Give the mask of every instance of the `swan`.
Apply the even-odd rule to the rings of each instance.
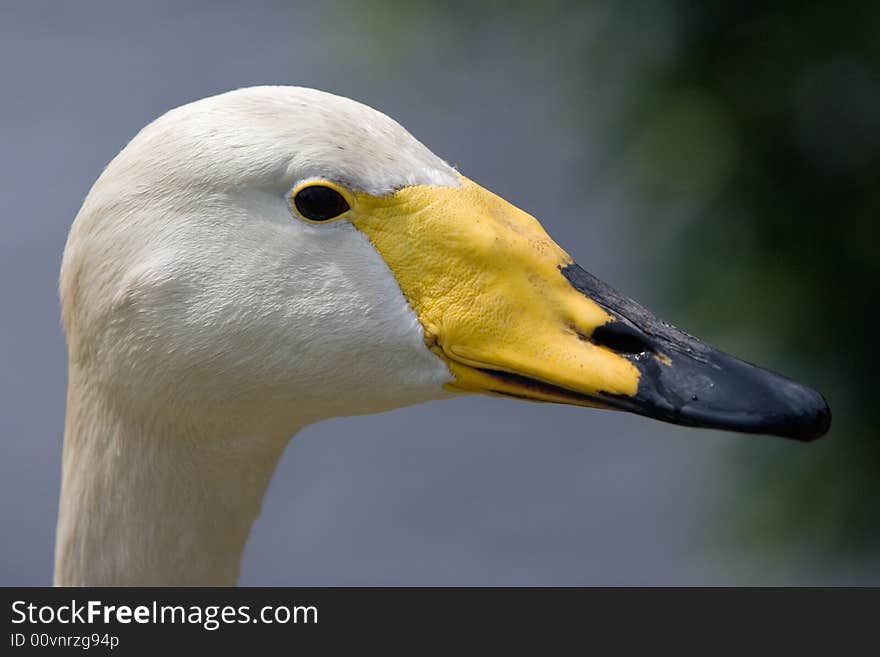
[[[627,411],[678,424],[813,440],[829,430],[830,410],[819,392],[722,353],[669,325],[579,267],[548,235],[536,219],[463,176],[386,115],[353,100],[304,87],[265,86],[235,90],[175,108],[142,129],[108,165],[91,188],[71,227],[60,271],[60,299],[68,352],[68,388],[54,577],[55,585],[235,585],[248,536],[281,453],[299,429],[325,418],[372,413],[460,394],[479,393]]]

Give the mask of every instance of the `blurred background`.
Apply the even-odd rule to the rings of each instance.
[[[722,348],[823,390],[836,415],[830,436],[815,444],[678,428],[623,414],[474,397],[420,406],[382,415],[325,422],[300,433],[287,450],[245,554],[241,583],[292,585],[880,584],[880,439],[876,425],[876,326],[869,307],[877,303],[880,182],[880,3],[848,1],[787,3],[587,2],[217,2],[32,2],[4,2],[0,11],[0,299],[0,585],[49,584],[51,579],[64,415],[66,356],[57,303],[57,275],[67,230],[91,184],[104,166],[144,124],[176,105],[237,87],[269,83],[313,86],[361,100],[391,115],[460,171],[540,218],[551,234],[586,268],[675,324]]]

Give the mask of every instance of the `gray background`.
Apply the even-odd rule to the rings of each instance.
[[[391,33],[371,32],[344,6],[301,3],[87,3],[6,2],[0,10],[0,204],[0,539],[0,585],[50,583],[63,428],[66,360],[56,292],[58,268],[68,226],[98,172],[140,127],[173,106],[233,88],[269,82],[313,86],[359,99],[395,117],[428,146],[472,178],[539,217],[556,240],[593,272],[668,316],[649,282],[658,275],[631,246],[631,229],[621,219],[627,190],[580,179],[571,171],[590,157],[570,135],[558,80],[501,25],[487,33],[477,57],[460,57],[441,28],[404,43],[384,43]],[[376,416],[330,421],[304,430],[291,444],[273,482],[245,555],[241,583],[296,585],[377,584],[625,584],[840,583],[860,581],[861,565],[783,561],[765,556],[758,545],[725,528],[732,524],[730,447],[733,441],[752,440],[762,450],[763,440],[673,427],[622,414],[474,397],[424,405]]]

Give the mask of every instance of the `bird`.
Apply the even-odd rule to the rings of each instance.
[[[825,398],[812,388],[728,355],[673,327],[583,269],[550,237],[537,219],[458,172],[387,115],[351,99],[302,86],[261,86],[233,90],[174,108],[144,127],[105,168],[92,186],[70,228],[62,259],[59,290],[68,354],[68,381],[54,575],[55,585],[236,585],[242,553],[281,453],[299,429],[328,418],[374,413],[467,393],[632,412],[671,423],[812,441],[829,431],[831,415]]]

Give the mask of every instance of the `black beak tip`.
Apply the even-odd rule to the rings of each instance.
[[[740,398],[745,403],[755,419],[755,431],[805,442],[814,441],[827,433],[831,423],[831,410],[825,398],[816,390],[783,376],[734,359],[727,355],[718,354],[717,362],[723,363],[736,381],[741,394]]]
[[[673,355],[670,366],[652,364],[650,360],[643,363],[643,378],[637,399],[643,403],[638,412],[679,424],[747,433],[773,435],[803,442],[816,440],[828,432],[831,422],[831,411],[825,399],[819,392],[773,372],[765,370],[703,345],[702,356],[698,360],[682,354]]]
[[[782,419],[779,435],[804,442],[809,442],[819,439],[829,431],[831,424],[831,411],[827,402],[819,392],[805,386],[793,384],[796,389],[792,395],[795,399],[794,408],[798,409]]]
[[[661,321],[641,306],[623,296],[574,263],[561,268],[561,272],[574,288],[604,308],[615,319],[593,331],[590,341],[633,360],[641,375],[637,393],[633,398],[604,394],[603,399],[611,406],[675,424],[757,434],[768,434],[805,442],[816,440],[828,432],[831,422],[831,411],[821,393],[778,374],[758,367],[715,349]],[[661,354],[666,358],[659,360],[648,354]]]
[[[687,404],[680,410],[683,416],[704,426],[748,433],[774,435],[803,442],[811,442],[825,435],[831,427],[831,410],[823,396],[813,389],[766,370],[761,370],[745,363],[739,363],[733,370],[746,371],[750,376],[743,378],[721,379],[718,391],[723,394],[714,400],[709,393],[706,406],[700,403]]]

